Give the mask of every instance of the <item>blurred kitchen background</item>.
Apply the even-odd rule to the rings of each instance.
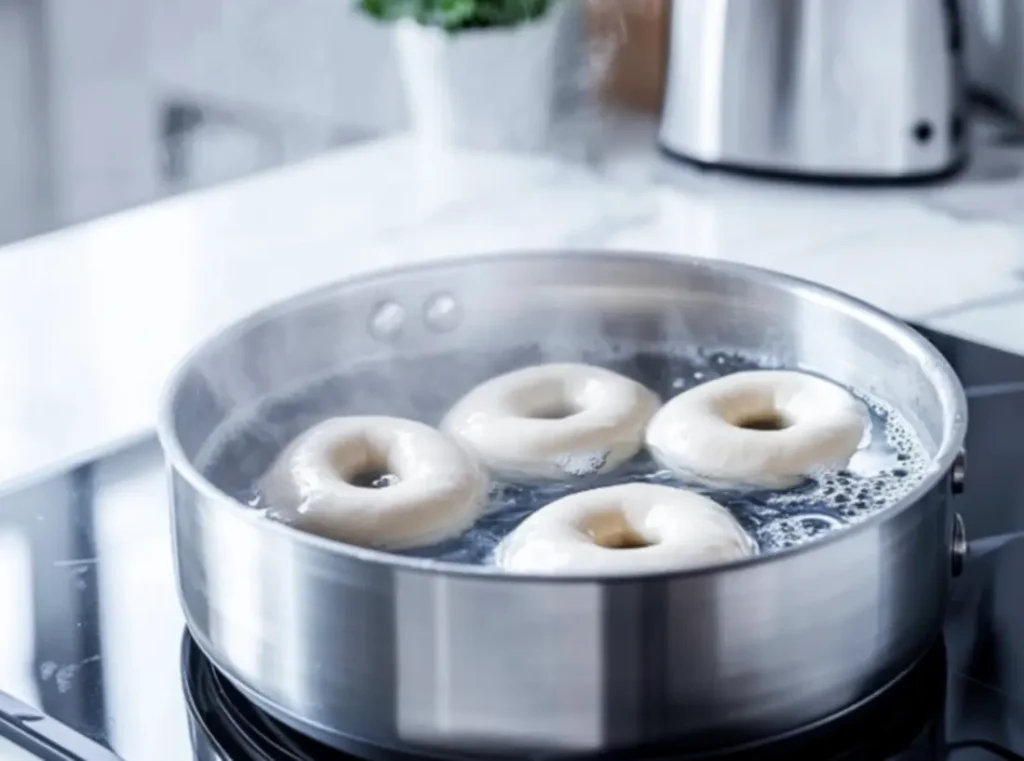
[[[194,189],[303,158],[344,143],[401,129],[406,119],[390,31],[355,11],[351,0],[61,0],[0,0],[0,244],[182,191]],[[577,20],[567,30],[582,28]]]
[[[342,144],[401,130],[407,121],[390,31],[355,11],[347,0],[0,0],[0,244],[178,193],[308,157]],[[559,97],[564,111],[598,119],[607,107],[655,114],[659,108],[665,49],[666,0],[572,0],[571,12],[563,19]],[[963,11],[976,18],[967,47],[972,79],[1013,108],[1024,101],[1024,4],[1021,0],[966,0]]]

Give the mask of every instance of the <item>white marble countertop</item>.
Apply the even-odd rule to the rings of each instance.
[[[829,284],[901,316],[953,334],[1024,354],[1024,152],[996,130],[982,130],[973,167],[950,185],[906,190],[845,190],[758,181],[695,172],[656,158],[649,121],[618,121],[601,134],[603,149],[594,163],[476,153],[428,159],[405,137],[362,144],[289,168],[133,210],[7,247],[0,257],[0,491],[16,488],[55,469],[151,434],[159,392],[170,369],[192,345],[221,326],[271,302],[352,273],[426,259],[498,250],[564,247],[673,251],[755,264]]]

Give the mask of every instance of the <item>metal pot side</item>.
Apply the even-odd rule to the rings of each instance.
[[[263,707],[300,730],[342,747],[348,737],[390,746],[419,746],[476,753],[591,752],[675,738],[693,745],[751,741],[798,728],[844,708],[885,686],[914,663],[940,633],[949,581],[952,527],[949,474],[966,432],[966,404],[961,387],[943,358],[913,330],[859,302],[810,284],[761,270],[678,256],[552,252],[481,257],[394,271],[332,286],[259,313],[214,338],[186,359],[169,386],[159,428],[170,471],[175,552],[180,596],[191,633],[216,666]],[[434,564],[336,544],[260,518],[204,480],[194,463],[214,429],[239,409],[353,360],[435,350],[517,345],[526,336],[543,342],[553,358],[572,359],[572,345],[595,340],[731,349],[768,355],[784,365],[811,369],[889,401],[917,427],[933,457],[933,468],[907,499],[862,523],[801,548],[728,566],[657,577],[566,580],[503,576],[482,568]]]

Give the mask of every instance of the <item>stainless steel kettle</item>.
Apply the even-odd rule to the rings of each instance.
[[[896,180],[937,178],[953,173],[966,160],[965,105],[960,13],[955,0],[673,0],[669,62],[659,141],[664,152],[704,165],[833,180]]]

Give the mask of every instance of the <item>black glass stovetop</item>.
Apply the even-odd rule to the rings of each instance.
[[[349,757],[316,745],[264,716],[228,686],[182,635],[184,624],[175,592],[163,466],[156,442],[149,442],[56,475],[43,484],[0,498],[0,759],[60,759],[148,761],[353,758],[398,759],[402,757],[355,745]],[[1024,758],[1024,541],[1011,541],[997,550],[972,557],[954,586],[944,635],[916,670],[878,701],[803,736],[737,756],[746,759],[815,759],[819,761],[987,761]],[[967,388],[970,400],[968,490],[957,502],[973,540],[1024,530],[1024,358],[925,331],[951,362]],[[646,756],[665,761],[687,758],[660,748]],[[635,753],[621,757],[645,761]]]

